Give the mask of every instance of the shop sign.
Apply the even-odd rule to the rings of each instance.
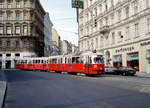
[[[116,50],[116,53],[124,52],[129,51],[133,51],[134,49],[134,47],[129,47],[127,48],[121,48]]]
[[[144,42],[140,44],[141,46],[150,45],[150,41],[146,42]]]
[[[132,55],[128,55],[127,58],[128,61],[137,60],[139,60],[138,54],[130,54]]]

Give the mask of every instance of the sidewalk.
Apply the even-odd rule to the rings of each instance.
[[[5,96],[6,87],[7,85],[5,76],[3,71],[1,69],[0,71],[0,108],[2,108],[4,96]]]
[[[150,78],[150,74],[143,72],[136,72],[136,76],[141,77]]]

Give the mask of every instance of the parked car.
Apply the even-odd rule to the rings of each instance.
[[[117,69],[114,67],[105,66],[105,73],[108,74],[116,74]]]
[[[132,75],[132,76],[136,74],[136,70],[130,67],[119,67],[121,68],[117,69],[116,73],[117,71],[117,75],[118,74],[126,76],[127,75]]]

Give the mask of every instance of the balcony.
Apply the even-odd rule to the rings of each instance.
[[[100,32],[101,34],[105,34],[105,33],[109,32],[109,26],[107,25],[108,26],[104,26],[100,28]]]

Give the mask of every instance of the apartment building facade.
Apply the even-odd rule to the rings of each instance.
[[[56,55],[60,55],[60,37],[56,29],[54,28],[52,28],[52,54],[50,55],[55,56]]]
[[[51,56],[52,52],[52,30],[53,24],[49,16],[49,14],[47,11],[46,14],[44,17],[44,44],[45,42],[44,49],[44,56],[47,57]]]
[[[63,55],[73,54],[72,51],[72,44],[66,40],[62,40],[64,41],[61,41],[60,48],[60,54]]]
[[[104,54],[105,60],[105,65],[112,65],[117,67],[122,66],[129,66],[138,68],[140,72],[145,72],[150,73],[150,0],[84,0],[84,9],[78,9],[79,39],[79,43],[80,51],[84,52],[90,50],[92,51],[95,50]]]
[[[0,67],[3,68],[14,68],[15,64],[15,59],[19,58],[28,57],[44,56],[44,18],[45,12],[39,0],[0,0]]]

